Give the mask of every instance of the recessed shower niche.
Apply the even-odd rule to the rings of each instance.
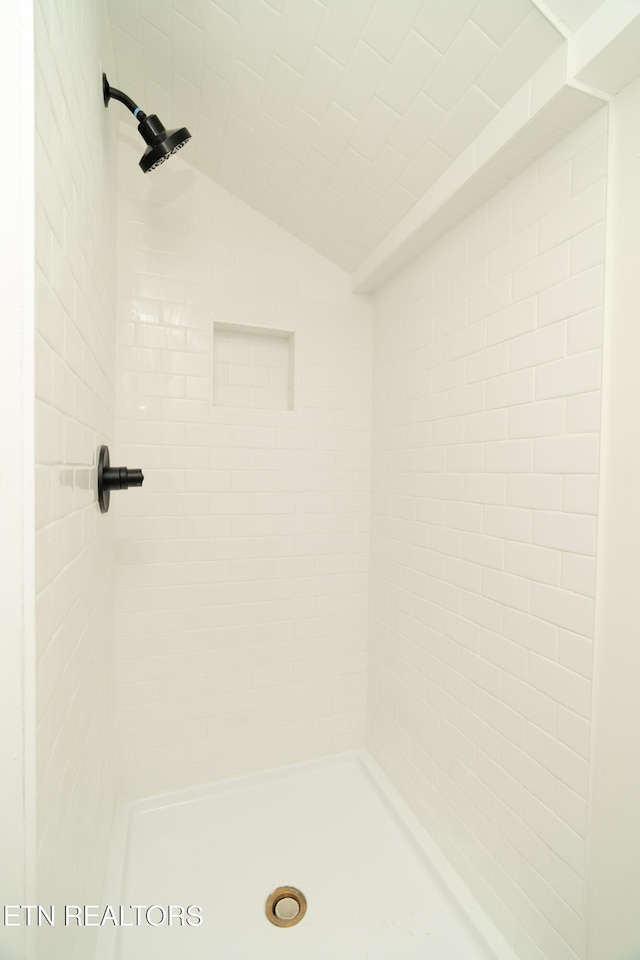
[[[294,410],[294,332],[262,327],[216,322],[213,331],[212,401],[214,406],[250,409]]]

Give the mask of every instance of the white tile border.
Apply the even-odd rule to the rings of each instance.
[[[401,268],[467,216],[590,116],[605,106],[609,99],[607,95],[585,89],[567,78],[567,47],[557,50],[487,126],[470,146],[453,162],[429,190],[352,273],[352,288],[356,293],[373,292]]]

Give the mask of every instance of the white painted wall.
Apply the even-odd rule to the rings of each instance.
[[[640,801],[640,754],[637,746],[640,727],[640,645],[637,638],[640,613],[638,582],[640,539],[640,409],[638,401],[638,374],[640,366],[640,326],[638,322],[640,238],[640,82],[636,81],[616,97],[611,106],[610,161],[611,182],[609,196],[604,361],[600,517],[599,523],[593,749],[591,778],[592,812],[590,820],[589,925],[589,960],[627,960],[640,955],[640,828],[638,820]]]
[[[113,439],[115,388],[115,116],[102,103],[101,71],[109,66],[109,28],[104,0],[57,4],[39,0],[34,5],[35,26],[36,216],[36,570],[37,604],[36,663],[38,900],[41,904],[100,903],[116,791],[115,780],[113,686],[113,519],[101,516],[96,503],[96,452],[99,444]],[[59,960],[87,960],[93,953],[96,929],[76,930],[59,925],[39,928],[40,956]]]
[[[0,86],[12,95],[6,96],[3,121],[12,132],[11,148],[0,153],[0,181],[2,185],[2,229],[0,233],[0,270],[2,293],[2,349],[0,353],[0,421],[2,425],[2,452],[0,456],[0,610],[2,614],[2,668],[0,672],[0,761],[2,788],[0,792],[0,847],[3,856],[0,871],[0,904],[33,903],[35,831],[34,803],[33,652],[33,322],[33,19],[30,4],[3,4],[0,8]],[[30,947],[24,927],[7,928],[0,923],[0,955],[6,960],[24,960]]]
[[[142,148],[134,130],[122,148],[119,175],[119,292],[117,461],[145,469],[145,488],[112,496],[118,535],[117,640],[118,699],[124,796],[143,796],[354,747],[364,738],[369,527],[371,356],[370,298],[351,295],[348,275],[199,173],[179,156],[146,178],[137,167]],[[212,333],[215,322],[286,331],[294,335],[295,410],[271,408],[285,405],[282,350],[221,337],[212,364]],[[224,385],[214,396],[232,405],[212,403],[212,375]]]
[[[370,712],[369,746],[521,957],[531,960],[574,960],[586,956],[584,894],[599,450],[601,354],[607,153],[606,111],[599,112],[376,293],[374,340],[374,467],[372,521]]]

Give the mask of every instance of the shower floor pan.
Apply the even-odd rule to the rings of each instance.
[[[162,907],[174,906],[174,924],[150,925],[141,910],[141,926],[102,928],[96,960],[250,960],[515,960],[515,955],[468,894],[393,788],[367,754],[348,754],[130,805],[121,812],[114,839],[106,903],[127,908],[126,918],[133,923],[129,905],[159,906],[148,915],[154,924],[162,920]],[[298,925],[281,928],[269,922],[264,911],[267,898],[280,885],[301,889],[307,900],[307,912]],[[191,926],[179,923],[178,907],[201,907],[202,924]]]

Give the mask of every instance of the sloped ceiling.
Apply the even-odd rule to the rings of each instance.
[[[349,271],[380,242],[507,101],[564,40],[538,7],[547,8],[574,30],[602,0],[551,0],[545,5],[522,0],[109,0],[117,74],[108,79],[136,99],[147,113],[156,112],[167,127],[188,125],[194,137],[184,154],[201,171]]]
[[[598,7],[602,5],[603,0],[540,0],[538,6],[543,9],[548,9],[551,14],[559,19],[572,34],[586,22]]]

